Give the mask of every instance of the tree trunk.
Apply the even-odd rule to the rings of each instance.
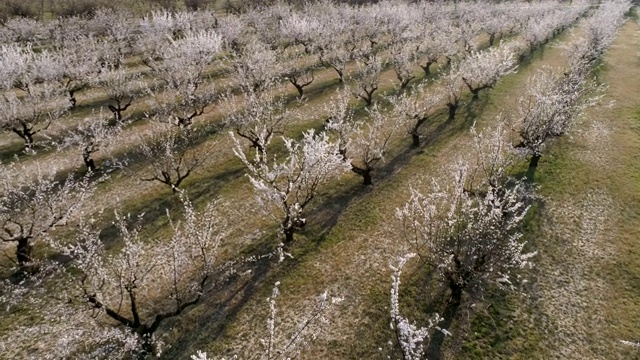
[[[449,282],[449,286],[451,291],[451,295],[450,304],[457,307],[461,304],[462,298],[463,290],[462,286],[452,282]]]
[[[420,66],[423,70],[425,74],[425,76],[429,76],[431,74],[430,67],[434,62],[432,61],[427,61],[427,64],[426,62],[425,66],[420,65]]]
[[[84,149],[82,154],[83,160],[84,163],[87,168],[87,170],[91,172],[95,172],[96,171],[96,167],[91,155],[90,147],[88,147]]]
[[[292,228],[285,228],[284,232],[285,236],[285,243],[292,243],[294,239],[294,229]]]
[[[342,70],[337,69],[339,68],[333,67],[336,72],[337,72],[339,79],[339,83],[341,83],[341,85],[344,81],[343,75],[344,75]]]
[[[75,91],[73,90],[69,90],[70,104],[71,102],[71,109],[75,109],[77,104],[77,101],[75,97]]]
[[[117,99],[113,101],[117,102],[116,103],[116,105],[108,105],[108,109],[113,113],[115,117],[117,122],[121,122],[123,117],[122,116],[122,112],[128,109],[131,104],[131,100],[129,100],[129,102],[123,106],[122,105],[122,100]]]
[[[428,121],[428,116],[424,116],[417,118],[412,130],[410,133],[412,137],[413,145],[415,147],[419,147],[420,145],[420,139],[419,130],[422,125]]]
[[[520,63],[524,62],[525,59],[527,55],[524,53],[520,53],[518,56],[518,62]]]
[[[366,106],[368,107],[372,105],[373,101],[373,95],[376,90],[377,90],[377,86],[373,87],[372,86],[371,90],[364,89],[366,96],[359,96],[366,102]]]
[[[471,90],[471,92],[473,96],[472,95],[472,100],[476,100],[479,99],[479,91],[482,89],[479,88]]]
[[[365,168],[365,169],[355,166],[352,163],[351,167],[352,165],[351,171],[363,177],[363,185],[372,185],[372,178],[371,173],[372,169],[368,168]]]
[[[372,181],[371,170],[366,170],[362,172],[363,181],[363,185],[368,185],[366,186],[372,185]]]
[[[489,39],[489,45],[490,47],[494,45],[495,38],[495,34],[491,33],[493,34],[490,34]]]
[[[25,146],[25,147],[29,149],[33,146],[34,143],[33,134],[29,131],[24,134]]]
[[[347,151],[346,148],[340,148],[339,151],[339,153],[342,157],[345,162],[347,159],[347,153],[346,155]]]
[[[18,263],[21,267],[27,265],[32,262],[32,247],[29,242],[29,238],[23,238],[18,240],[16,251],[16,255]]]
[[[83,159],[88,171],[95,172],[97,168],[96,168],[94,160],[90,157],[84,157]]]
[[[408,85],[410,81],[414,79],[414,77],[409,77],[405,79],[401,79],[399,78],[401,82],[401,90],[405,89]]]
[[[534,154],[531,159],[529,165],[526,175],[526,179],[530,182],[533,182],[534,180],[535,173],[537,169],[538,164],[541,157],[541,155],[539,154]]]
[[[447,121],[451,121],[455,119],[456,111],[457,113],[458,104],[454,104],[448,103],[450,104],[447,104],[449,111],[449,113]]]
[[[295,87],[298,92],[298,98],[301,99],[302,99],[302,95],[304,95],[304,90],[302,85],[298,84],[298,81],[294,78],[290,77],[289,80],[290,83]]]
[[[117,122],[121,122],[122,118],[122,110],[118,107],[112,106],[110,104],[108,108],[111,110],[115,117],[115,119]]]
[[[419,135],[415,132],[413,132],[411,133],[412,139],[412,145],[415,147],[419,147],[420,145],[420,139]]]
[[[11,129],[12,131],[23,139],[25,143],[25,148],[29,150],[32,146],[34,142],[33,137],[34,134],[29,127],[28,123],[21,122],[20,127],[21,125],[22,129],[15,128],[15,127]]]

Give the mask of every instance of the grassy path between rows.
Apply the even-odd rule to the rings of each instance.
[[[531,358],[558,359],[636,359],[640,357],[638,350],[621,344],[620,340],[640,341],[640,97],[639,26],[634,20],[628,20],[603,60],[603,65],[596,77],[608,87],[602,105],[613,102],[613,107],[601,106],[589,110],[577,125],[573,136],[558,143],[550,156],[543,157],[537,179],[543,199],[532,227],[531,239],[540,251],[530,300],[536,304],[534,314],[542,326],[525,335],[541,338],[544,351],[536,354]]]

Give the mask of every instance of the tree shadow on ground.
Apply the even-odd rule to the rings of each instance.
[[[165,324],[164,328],[170,328],[172,332],[180,334],[177,340],[172,343],[175,344],[161,355],[163,359],[187,358],[191,355],[195,354],[197,349],[204,349],[208,343],[224,334],[227,328],[241,312],[241,311],[265,283],[273,263],[270,259],[264,259],[245,267],[223,283],[209,289],[204,301],[198,305],[185,312],[181,317]]]

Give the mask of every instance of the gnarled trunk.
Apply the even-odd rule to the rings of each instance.
[[[420,145],[420,136],[416,132],[412,132],[411,134],[412,138],[412,145],[415,147],[419,147]]]
[[[355,173],[363,177],[363,185],[372,185],[372,178],[371,174],[372,170],[371,168],[362,168],[352,165],[352,166],[351,170]]]
[[[30,149],[33,145],[34,141],[33,136],[34,136],[36,132],[33,132],[32,129],[28,123],[22,122],[20,125],[21,129],[15,128],[11,128],[12,131],[23,139],[25,143],[25,149]]]
[[[71,109],[75,109],[77,105],[77,101],[75,97],[75,90],[70,90],[68,91],[70,103],[71,105]]]
[[[403,78],[399,76],[397,76],[397,77],[401,83],[400,89],[403,90],[408,86],[409,82],[415,78],[414,76],[410,76],[406,78]]]
[[[430,66],[435,62],[433,61],[427,61],[425,65],[424,66],[420,65],[420,66],[423,70],[425,74],[425,76],[429,76],[431,73]]]
[[[304,90],[302,86],[292,81],[290,81],[294,86],[296,89],[298,93],[298,98],[302,98],[304,94]]]
[[[116,105],[108,105],[108,109],[113,113],[117,122],[121,122],[123,118],[122,113],[122,112],[127,110],[130,106],[132,102],[131,98],[127,103],[123,105],[124,100],[120,99],[113,99],[116,103]]]
[[[455,119],[456,113],[458,108],[458,104],[457,102],[455,103],[449,103],[447,104],[448,108],[448,117],[447,121],[451,121]]]
[[[420,139],[419,130],[422,125],[428,120],[428,116],[423,116],[417,118],[415,123],[410,133],[412,137],[412,143],[414,147],[419,147],[420,145]]]
[[[332,66],[334,70],[335,70],[338,75],[338,79],[340,84],[342,84],[344,81],[344,75],[343,70],[340,69],[334,66]]]
[[[284,243],[287,244],[291,243],[294,239],[294,235],[295,229],[293,222],[290,216],[288,215],[287,214],[281,224],[282,230],[283,233],[285,238]]]
[[[18,265],[22,267],[32,262],[32,247],[30,243],[29,238],[20,238],[17,242],[16,254]]]
[[[362,89],[364,91],[365,95],[359,95],[359,97],[365,101],[366,105],[367,106],[371,106],[373,103],[373,93],[377,90],[377,86],[374,86],[369,89],[366,88],[366,87]]]
[[[364,172],[363,171],[362,177],[363,175],[363,185],[372,185],[372,179],[371,172],[372,171],[368,170]]]
[[[463,287],[456,283],[452,281],[449,282],[449,286],[451,293],[451,295],[449,303],[454,306],[458,306],[461,304],[463,291]]]
[[[94,161],[91,156],[91,152],[86,150],[84,150],[82,155],[83,157],[83,161],[88,171],[93,172],[95,172],[97,168]]]

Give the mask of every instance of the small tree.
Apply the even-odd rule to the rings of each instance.
[[[342,155],[344,160],[347,161],[347,152],[351,140],[351,136],[356,126],[353,109],[349,105],[349,100],[351,95],[347,87],[343,87],[342,89],[338,89],[327,106],[325,104],[325,111],[329,114],[329,118],[325,121],[327,129],[337,134],[339,153]]]
[[[191,126],[195,118],[204,114],[206,108],[212,103],[215,98],[214,87],[204,88],[204,82],[207,78],[207,69],[217,58],[222,46],[222,37],[211,30],[194,33],[188,33],[182,38],[171,42],[159,52],[160,60],[148,58],[147,62],[157,77],[162,80],[163,86],[154,88],[149,90],[156,102],[157,118],[161,121],[167,121],[185,128]]]
[[[22,178],[21,169],[15,165],[4,165],[1,173],[0,184],[2,191],[0,198],[0,240],[16,245],[15,254],[15,260],[9,256],[22,270],[26,269],[36,261],[33,255],[33,249],[34,245],[43,241],[46,234],[56,228],[66,225],[84,203],[93,194],[94,186],[86,176],[76,180],[71,173],[64,181],[56,181],[53,175],[44,175],[39,168],[34,178],[29,179],[23,183],[16,182]]]
[[[396,76],[400,83],[400,88],[401,90],[405,89],[408,85],[415,77],[412,67],[416,61],[415,59],[414,44],[410,42],[397,42],[392,45],[390,50],[391,52],[391,59],[390,61],[393,66]]]
[[[427,87],[425,83],[421,83],[409,91],[393,96],[387,97],[393,107],[393,116],[399,120],[399,124],[407,133],[411,135],[413,146],[419,147],[421,143],[421,129],[429,120],[436,110],[442,103],[442,96],[439,92],[427,91]]]
[[[2,47],[0,54],[0,88],[6,90],[0,97],[0,128],[6,131],[10,131],[24,139],[26,149],[31,149],[34,142],[34,135],[46,129],[63,114],[68,110],[70,104],[64,90],[57,81],[61,76],[61,65],[50,52],[35,53],[30,46],[23,48],[15,46]]]
[[[324,25],[321,18],[305,12],[293,11],[288,14],[279,24],[281,34],[287,41],[289,43],[302,46],[305,54],[309,55],[319,51],[319,43],[321,43],[321,39],[324,35],[322,33]]]
[[[367,106],[371,106],[373,103],[373,94],[378,88],[378,84],[380,75],[384,66],[382,58],[376,55],[374,55],[369,58],[357,61],[358,70],[353,79],[355,84],[352,87],[352,91],[355,96],[365,101]]]
[[[473,99],[478,99],[480,90],[488,89],[492,89],[502,77],[510,73],[514,72],[517,66],[515,55],[509,46],[503,45],[503,46],[491,48],[481,51],[474,51],[469,54],[460,65],[461,79],[473,95]]]
[[[452,168],[453,176],[445,185],[434,179],[432,189],[428,194],[424,195],[415,189],[411,188],[411,198],[405,206],[397,210],[397,217],[403,222],[404,236],[424,264],[437,271],[451,292],[451,305],[460,306],[464,291],[471,292],[481,290],[490,282],[509,286],[514,279],[516,269],[522,268],[535,253],[523,253],[524,243],[519,241],[521,234],[517,231],[529,207],[524,202],[528,195],[522,182],[516,182],[507,187],[503,184],[498,188],[487,184],[482,192],[468,188],[471,173],[468,165],[458,164]]]
[[[363,185],[372,185],[372,173],[375,169],[377,164],[384,161],[384,155],[390,140],[395,133],[397,128],[397,122],[388,120],[387,115],[383,114],[380,108],[376,104],[369,112],[371,120],[367,121],[363,121],[356,123],[350,135],[350,140],[346,155],[351,158],[351,170],[363,178]]]
[[[118,65],[122,60],[121,59],[111,63],[105,64],[102,71],[94,80],[94,84],[99,87],[106,95],[110,102],[108,108],[113,114],[116,122],[122,122],[124,118],[123,112],[129,109],[135,99],[141,96],[143,84],[139,73],[133,73]]]
[[[587,63],[582,63],[573,68],[567,70],[562,74],[557,74],[550,68],[545,68],[533,75],[528,82],[527,93],[519,99],[517,131],[520,137],[520,142],[515,146],[525,154],[531,157],[527,174],[527,178],[532,181],[544,148],[549,139],[560,137],[568,133],[576,117],[585,109],[595,104],[600,97],[593,95],[597,88],[596,84],[587,83]]]
[[[41,84],[28,87],[23,96],[19,97],[14,92],[9,92],[0,96],[0,125],[2,129],[10,131],[14,133],[24,140],[25,149],[31,150],[34,144],[34,136],[39,133],[48,129],[50,125],[66,112],[70,104],[68,97],[63,94],[59,87],[51,84]]]
[[[93,78],[99,74],[102,70],[100,52],[101,44],[91,37],[79,37],[74,41],[72,46],[65,46],[53,54],[56,59],[55,62],[59,64],[61,73],[57,80],[62,88],[67,91],[72,109],[77,105],[76,93],[84,89],[89,86]]]
[[[108,7],[103,6],[98,8],[93,15],[91,21],[92,28],[96,37],[102,39],[102,45],[107,52],[101,55],[108,59],[119,59],[128,57],[133,54],[137,53],[138,49],[135,43],[136,37],[140,36],[141,27],[138,18],[129,10],[124,7],[115,5]]]
[[[249,90],[243,96],[244,102],[240,103],[237,99],[230,99],[230,95],[222,99],[223,106],[226,106],[229,113],[227,120],[228,125],[235,131],[237,135],[249,141],[252,148],[255,148],[258,154],[263,154],[266,150],[264,146],[269,143],[274,135],[282,135],[287,124],[292,115],[291,111],[285,108],[285,103],[283,99],[275,99],[272,91],[267,91],[260,93]]]
[[[338,76],[338,81],[342,84],[344,81],[346,65],[353,59],[353,53],[352,52],[356,46],[349,48],[348,45],[335,38],[330,37],[327,33],[325,38],[327,43],[321,45],[319,54],[320,62],[326,66],[332,67]]]
[[[75,128],[70,130],[57,145],[58,150],[62,150],[70,147],[75,148],[80,152],[84,164],[89,172],[95,173],[98,169],[94,159],[95,153],[108,148],[113,145],[117,135],[121,133],[124,124],[117,122],[114,124],[110,124],[109,119],[104,116],[102,111],[85,119]],[[117,162],[113,161],[114,165]]]
[[[277,157],[273,157],[273,163],[268,163],[269,156],[265,150],[262,154],[257,153],[253,162],[247,159],[242,146],[232,134],[235,144],[234,152],[242,161],[249,170],[249,178],[257,193],[257,199],[268,214],[277,218],[280,222],[280,230],[288,244],[293,241],[295,232],[299,231],[306,223],[303,213],[305,209],[314,198],[320,187],[350,168],[339,152],[338,144],[330,142],[326,134],[317,134],[312,130],[308,130],[299,142],[283,137],[285,149],[285,159],[279,161]],[[264,143],[263,148],[267,149]]]
[[[424,36],[416,46],[414,58],[423,60],[418,64],[424,72],[425,76],[431,75],[431,66],[436,63],[441,56],[445,53],[447,48],[453,47],[453,44],[451,43],[447,32],[442,29],[446,28],[444,23],[440,27],[437,23],[427,29],[432,36]]]
[[[448,110],[448,116],[447,121],[451,121],[454,120],[462,99],[464,83],[462,82],[460,70],[460,62],[455,62],[451,64],[449,72],[443,75],[439,82],[442,84],[444,96]]]
[[[245,46],[239,51],[233,53],[232,68],[232,73],[237,84],[242,88],[244,92],[250,92],[261,93],[271,88],[278,78],[280,78],[284,72],[281,62],[278,61],[278,54],[266,44],[255,38],[251,38]]]
[[[189,148],[193,145],[194,131],[186,131],[166,126],[159,126],[154,129],[153,134],[141,139],[141,144],[139,150],[141,154],[151,164],[150,175],[141,178],[144,181],[158,181],[172,188],[173,193],[177,192],[179,187],[185,179],[189,177],[195,169],[202,165],[203,159],[197,149]]]
[[[311,60],[301,52],[296,52],[294,56],[291,56],[288,60],[290,70],[284,72],[284,76],[295,88],[298,93],[298,98],[302,99],[304,95],[304,88],[312,84],[315,79],[314,72],[315,64],[311,62]]]

